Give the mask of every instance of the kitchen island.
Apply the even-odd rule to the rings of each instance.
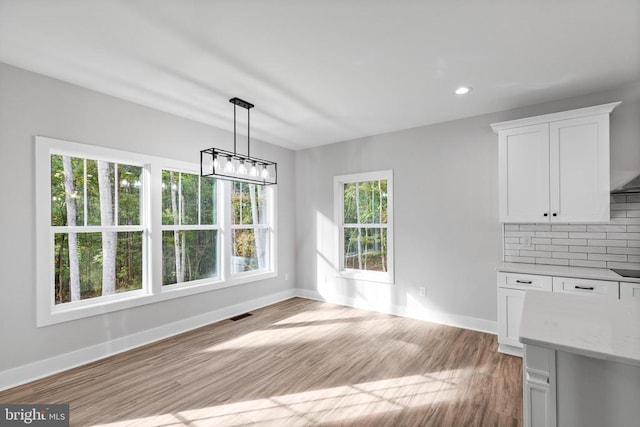
[[[523,379],[524,417],[525,426],[581,426],[637,426],[640,419],[640,304],[633,300],[604,299],[578,295],[533,291],[528,291],[525,298],[520,329],[520,340],[524,345]]]

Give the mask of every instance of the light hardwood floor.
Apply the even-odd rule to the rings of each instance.
[[[71,403],[71,425],[197,426],[234,426],[257,425],[290,426],[307,425],[380,426],[521,426],[522,387],[521,359],[497,353],[496,337],[488,334],[303,299],[295,298],[253,312],[253,316],[237,321],[226,320],[174,337],[0,393],[1,403]]]

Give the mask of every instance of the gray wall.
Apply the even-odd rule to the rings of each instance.
[[[498,138],[489,128],[490,123],[618,101],[624,102],[614,111],[611,122],[611,183],[614,188],[640,173],[640,83],[601,93],[540,105],[506,111],[324,146],[296,152],[296,204],[297,230],[296,234],[298,286],[331,300],[399,312],[407,311],[414,316],[444,318],[439,313],[454,317],[452,323],[461,323],[454,316],[496,321],[496,287],[495,270],[502,257],[502,228],[498,220]],[[336,245],[333,224],[333,176],[342,174],[394,169],[395,213],[395,251],[396,285],[351,282],[336,278]],[[419,297],[419,287],[426,287],[426,297]]]
[[[0,255],[0,371],[37,361],[209,312],[217,309],[293,288],[295,281],[294,224],[294,152],[259,142],[252,143],[252,152],[258,156],[278,161],[279,180],[278,193],[278,278],[205,293],[40,328],[36,328],[35,267],[34,135],[39,135],[188,161],[199,161],[199,150],[215,145],[222,148],[232,148],[232,134],[207,126],[0,63],[0,180],[2,192]]]

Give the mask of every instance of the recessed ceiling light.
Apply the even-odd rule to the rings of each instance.
[[[472,89],[472,87],[468,86],[461,86],[455,90],[455,94],[459,95],[463,95],[469,93]]]

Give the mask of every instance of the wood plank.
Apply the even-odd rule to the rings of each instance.
[[[0,393],[0,403],[71,403],[71,425],[166,426],[191,425],[195,426],[284,425],[432,426],[451,425],[480,426],[522,426],[522,396],[521,359],[497,353],[496,337],[488,334],[304,299],[294,298],[253,312],[253,316],[237,321],[223,321]]]

